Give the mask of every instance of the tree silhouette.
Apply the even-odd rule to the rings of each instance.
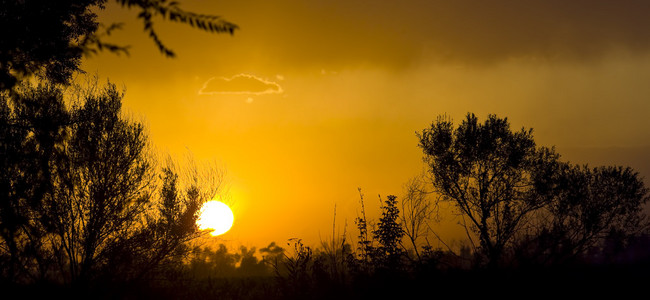
[[[79,71],[80,60],[84,54],[91,54],[105,50],[113,52],[128,52],[128,47],[104,42],[103,38],[114,30],[120,28],[121,24],[100,25],[96,20],[96,10],[104,7],[108,0],[29,0],[25,1],[4,0],[0,2],[0,28],[6,28],[0,41],[0,90],[9,89],[16,85],[17,81],[35,74],[54,83],[68,83],[73,73]],[[165,56],[174,57],[174,52],[163,44],[154,28],[154,18],[159,17],[167,21],[183,23],[203,31],[215,33],[233,33],[238,27],[218,16],[194,13],[183,10],[176,1],[156,0],[116,0],[122,7],[139,11],[138,18],[142,23],[145,32]]]
[[[648,191],[639,175],[628,167],[603,166],[594,168],[564,163],[556,167],[553,175],[548,176],[548,185],[552,190],[550,201],[542,213],[538,231],[534,234],[532,239],[526,241],[519,246],[528,249],[518,249],[530,251],[525,259],[544,264],[557,264],[569,262],[584,258],[588,250],[608,246],[604,244],[614,236],[619,244],[616,248],[625,247],[625,241],[647,232],[649,228],[647,217],[642,210],[644,205],[649,200]]]
[[[142,124],[124,118],[121,109],[122,94],[110,83],[105,88],[86,92],[71,106],[64,105],[62,90],[51,85],[23,86],[14,93],[2,93],[0,111],[0,162],[5,171],[0,176],[0,261],[3,278],[19,282],[51,281],[84,284],[104,278],[112,278],[126,281],[147,278],[181,263],[181,258],[190,251],[186,242],[200,235],[196,222],[201,205],[219,193],[222,173],[218,169],[202,168],[190,164],[183,170],[175,167],[171,159],[162,170],[157,168]]]
[[[56,83],[67,82],[73,72],[77,70],[79,65],[82,49],[75,44],[98,29],[98,25],[94,20],[96,16],[88,9],[100,1],[76,1],[72,0],[56,1],[20,1],[2,0],[0,7],[0,27],[11,30],[3,30],[3,37],[0,43],[0,89],[12,88],[18,80],[25,76],[36,74],[46,77]]]
[[[114,243],[107,254],[111,263],[102,273],[114,278],[118,274],[123,281],[150,279],[165,273],[181,272],[183,260],[191,250],[188,242],[201,235],[196,224],[199,211],[203,203],[212,197],[206,195],[215,193],[202,191],[219,182],[208,184],[204,187],[200,187],[196,181],[183,188],[179,181],[179,172],[169,165],[163,168],[159,176],[163,186],[153,195],[151,200],[140,214],[136,224],[127,232],[122,232],[123,236],[121,240]],[[214,187],[213,192],[219,188]]]
[[[129,235],[137,220],[138,215],[142,213],[151,196],[147,188],[151,181],[151,163],[145,151],[146,139],[143,126],[137,123],[131,123],[121,118],[121,95],[116,91],[115,86],[110,85],[98,95],[87,97],[82,105],[74,110],[69,142],[65,144],[68,160],[61,170],[60,182],[56,182],[57,192],[47,205],[54,228],[59,238],[55,243],[65,251],[71,280],[88,279],[93,270],[109,263],[106,256],[112,245]]]
[[[536,171],[544,165],[552,163],[554,155],[544,155],[545,151],[536,149],[532,136],[532,130],[523,129],[516,132],[512,132],[508,121],[492,115],[481,125],[474,114],[469,114],[455,130],[450,120],[440,117],[427,129],[418,134],[419,144],[423,151],[432,176],[434,187],[444,200],[452,201],[468,221],[468,227],[477,234],[480,242],[480,250],[487,260],[489,266],[493,267],[498,265],[506,248],[530,213],[544,206],[545,198],[539,196],[536,190]]]
[[[505,256],[512,254],[522,263],[556,264],[584,257],[587,251],[603,246],[604,241],[615,237],[619,240],[631,239],[642,233],[647,233],[649,226],[642,206],[649,200],[648,191],[639,175],[630,168],[607,166],[591,168],[560,161],[553,148],[536,147],[530,130],[511,131],[507,119],[489,115],[487,120],[481,125],[473,114],[468,114],[458,127],[454,129],[451,120],[440,117],[431,126],[418,135],[433,182],[434,192],[439,194],[442,200],[452,201],[462,214],[465,226],[478,236],[480,243],[480,252],[487,261],[488,266],[495,267],[502,263]]]
[[[4,171],[0,175],[0,264],[3,278],[16,282],[54,281],[61,282],[82,282],[94,280],[103,274],[121,274],[123,280],[142,278],[157,271],[163,265],[177,264],[181,256],[189,251],[184,243],[198,235],[195,220],[202,203],[216,194],[221,178],[214,178],[210,183],[200,182],[197,170],[182,174],[170,166],[157,170],[142,124],[125,119],[121,111],[121,94],[110,84],[103,90],[72,91],[77,102],[69,106],[60,87],[69,84],[72,75],[79,70],[81,56],[104,50],[115,52],[127,51],[126,47],[105,43],[103,37],[120,28],[120,24],[105,26],[97,23],[95,9],[102,9],[107,0],[0,1],[0,28],[10,28],[0,41],[0,165]],[[175,1],[117,0],[122,7],[139,10],[145,31],[165,56],[175,55],[160,40],[153,26],[155,16],[167,21],[184,23],[204,31],[233,33],[237,26],[218,17],[183,11]],[[36,76],[38,84],[35,88],[24,79]],[[181,188],[177,188],[178,175],[188,182]],[[156,192],[157,184],[161,184],[161,193]]]
[[[361,216],[357,217],[355,222],[359,231],[358,242],[359,257],[358,258],[359,266],[353,266],[359,268],[361,272],[370,272],[381,269],[388,270],[397,270],[402,267],[401,264],[405,254],[403,250],[402,239],[404,235],[404,230],[400,221],[400,212],[397,206],[397,197],[393,195],[389,195],[385,201],[381,202],[381,217],[375,226],[368,227],[369,223],[366,217],[363,195],[359,189],[360,194]]]
[[[61,91],[50,86],[41,85],[35,88],[23,87],[11,96],[5,93],[0,94],[0,160],[2,171],[0,177],[0,232],[4,251],[1,253],[4,275],[19,279],[45,276],[52,262],[50,257],[44,253],[42,240],[51,230],[50,226],[42,227],[41,220],[47,216],[43,209],[45,199],[51,197],[53,190],[53,182],[58,170],[50,167],[60,165],[65,158],[62,142],[67,136],[66,127],[69,123],[70,115],[65,108]],[[25,272],[27,268],[39,270],[36,272]]]
[[[400,216],[400,212],[397,206],[397,197],[393,195],[389,195],[381,207],[382,213],[376,228],[372,233],[374,238],[378,241],[379,245],[375,250],[375,257],[376,263],[378,263],[384,267],[395,270],[400,267],[403,254],[401,246],[402,238],[404,235],[404,230],[399,222]]]

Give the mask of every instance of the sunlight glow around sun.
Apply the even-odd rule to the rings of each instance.
[[[199,217],[197,221],[197,224],[201,230],[212,230],[210,234],[213,236],[217,236],[226,233],[232,226],[234,219],[233,213],[229,206],[219,201],[214,200],[206,202],[203,206]]]

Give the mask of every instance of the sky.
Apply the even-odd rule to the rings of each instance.
[[[241,27],[232,35],[207,33],[185,25],[157,20],[156,29],[162,41],[178,55],[172,59],[162,56],[136,19],[137,12],[124,9],[111,2],[99,14],[101,23],[123,22],[125,27],[109,36],[109,41],[131,46],[129,56],[104,53],[84,59],[82,68],[89,74],[125,87],[124,109],[131,116],[146,123],[151,141],[159,151],[180,156],[190,153],[199,161],[217,162],[225,170],[228,193],[222,196],[234,209],[235,222],[231,231],[219,237],[221,241],[250,246],[263,246],[273,241],[283,245],[289,238],[300,238],[310,245],[330,238],[333,231],[354,238],[357,234],[354,220],[360,213],[360,188],[370,218],[378,219],[379,197],[403,194],[404,183],[421,173],[424,168],[416,134],[442,114],[459,122],[469,111],[484,120],[489,113],[508,118],[513,129],[532,128],[538,146],[555,146],[563,160],[581,164],[629,166],[650,179],[650,30],[650,1],[561,0],[531,1],[506,0],[478,1],[407,0],[403,1],[318,0],[290,0],[182,1],[180,6],[190,11],[218,15]],[[433,228],[448,243],[464,237],[453,211],[444,211]]]

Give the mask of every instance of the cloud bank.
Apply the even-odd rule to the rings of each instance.
[[[516,0],[420,0],[386,1],[339,0],[321,1],[279,0],[266,3],[252,0],[236,1],[238,7],[232,11],[246,11],[242,24],[246,23],[251,37],[242,37],[236,49],[238,55],[245,55],[250,48],[252,58],[260,52],[280,66],[291,64],[325,66],[334,68],[338,65],[373,63],[401,66],[421,63],[422,59],[475,64],[495,63],[515,58],[543,59],[572,61],[597,60],[619,51],[640,54],[650,53],[650,0],[532,0],[528,1]]]
[[[213,77],[207,80],[199,91],[199,95],[212,95],[229,94],[252,95],[277,94],[283,93],[283,90],[280,85],[274,82],[265,80],[256,76],[248,74],[238,74],[229,78],[223,77]]]

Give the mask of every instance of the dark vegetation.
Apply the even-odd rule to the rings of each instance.
[[[106,1],[1,1],[0,28],[15,28],[0,40],[0,284],[5,294],[28,298],[56,297],[158,299],[316,299],[461,296],[465,297],[586,296],[615,291],[620,298],[642,288],[650,275],[650,233],[645,209],[649,195],[641,177],[631,168],[615,166],[588,167],[562,161],[554,149],[535,145],[531,130],[512,131],[507,119],[491,115],[482,123],[471,113],[457,125],[443,116],[417,134],[428,172],[409,181],[401,198],[391,195],[381,200],[381,214],[376,222],[366,216],[363,193],[354,238],[336,234],[316,248],[296,239],[282,247],[274,243],[260,249],[242,247],[232,252],[225,245],[211,246],[203,243],[195,221],[201,205],[220,191],[222,173],[218,168],[158,158],[148,142],[144,126],[121,112],[121,94],[112,83],[76,88],[70,81],[83,55],[103,50],[119,52],[127,48],[103,43],[92,7],[101,7]],[[185,12],[174,1],[118,1],[123,7],[140,9],[144,29],[164,55],[172,55],[153,31],[152,16],[183,22],[207,31],[232,33],[236,26],[216,17]],[[467,234],[467,243],[454,248],[437,239],[435,223],[439,206],[452,206]],[[120,26],[107,26],[105,34]]]
[[[0,0],[0,28],[3,28],[0,44],[0,89],[11,89],[21,80],[35,75],[54,83],[63,84],[68,83],[74,73],[80,71],[79,67],[82,57],[105,51],[128,54],[129,46],[106,42],[106,38],[115,30],[119,30],[124,25],[120,23],[101,24],[96,21],[96,11],[103,9],[108,0],[20,0]],[[238,26],[216,15],[200,14],[183,10],[177,1],[159,0],[114,0],[122,7],[140,12],[137,17],[142,23],[145,34],[151,39],[163,55],[174,58],[175,54],[160,38],[155,28],[155,20],[182,23],[207,32],[233,34]]]

